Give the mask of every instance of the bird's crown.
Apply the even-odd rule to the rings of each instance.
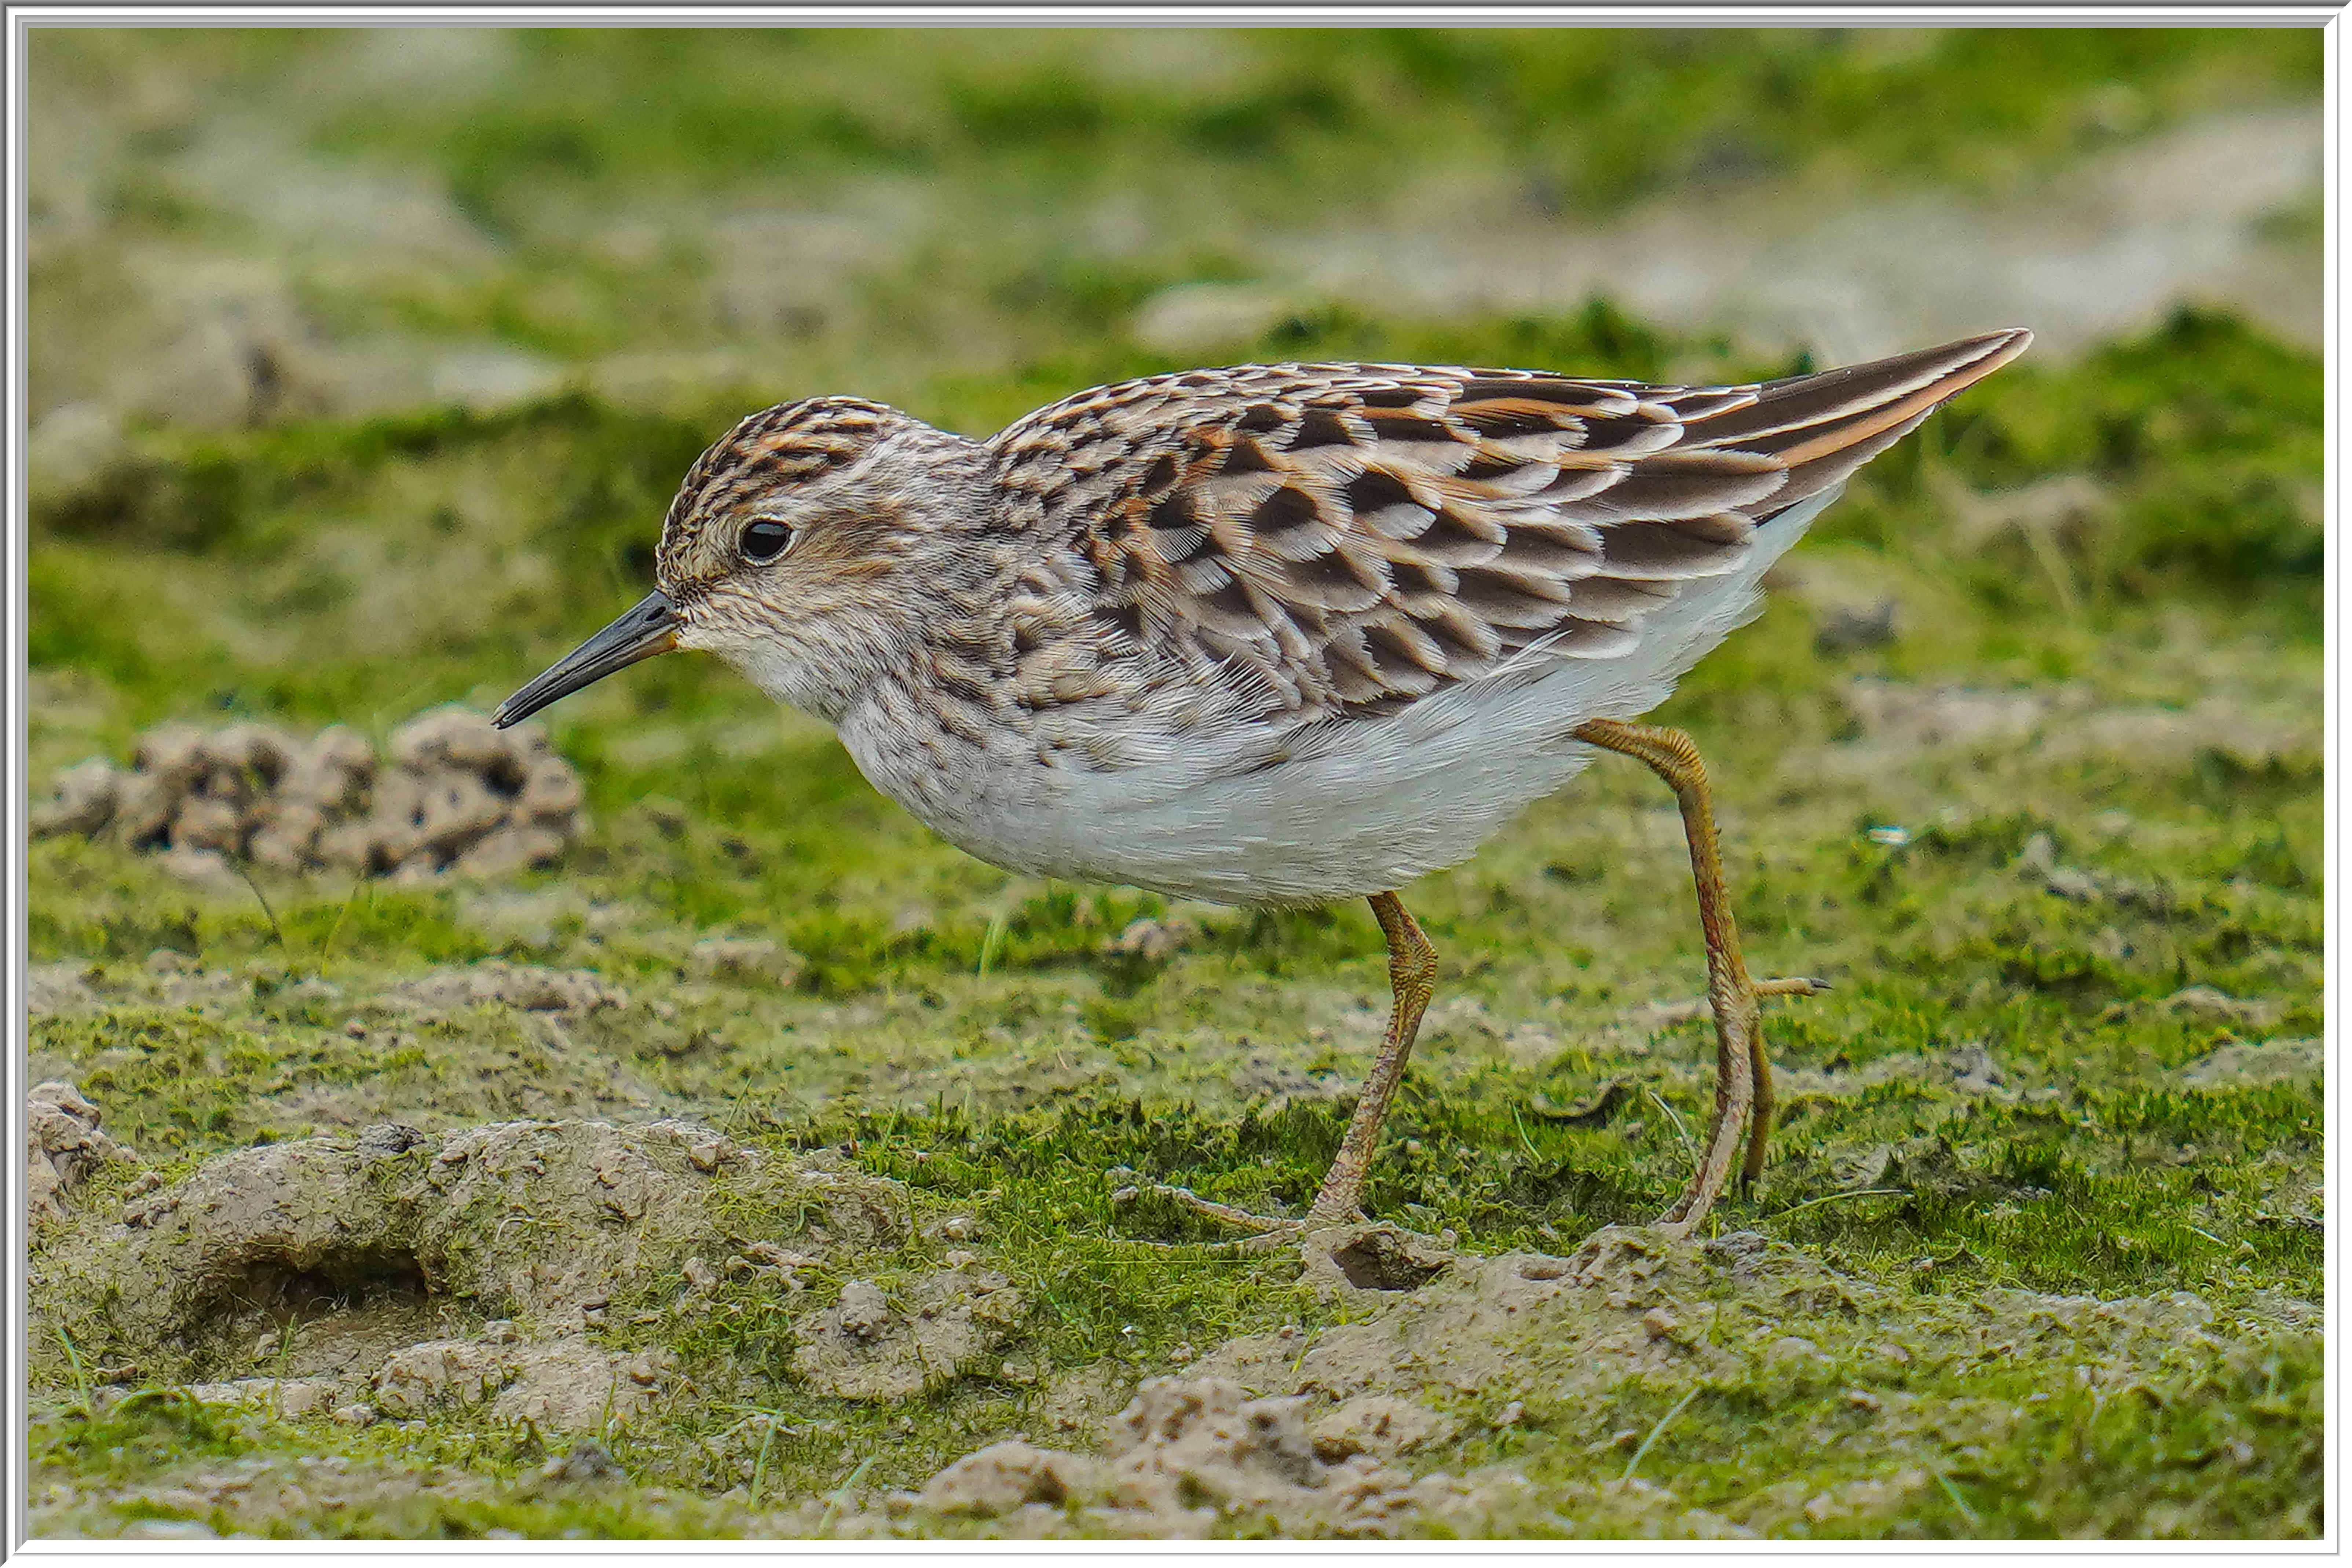
[[[849,468],[893,432],[915,426],[917,421],[887,405],[858,398],[830,395],[774,405],[747,416],[699,457],[687,473],[665,519],[657,557],[666,584],[696,553],[696,546],[715,521],[737,514],[782,491]]]

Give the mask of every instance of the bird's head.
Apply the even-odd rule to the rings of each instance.
[[[830,396],[779,405],[749,416],[698,459],[684,479],[663,524],[653,593],[502,703],[494,720],[503,728],[612,672],[672,648],[705,650],[724,658],[774,698],[833,721],[881,670],[902,657],[954,573],[957,541],[978,514],[984,451],[878,403]]]

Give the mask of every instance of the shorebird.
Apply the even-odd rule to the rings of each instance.
[[[1678,796],[1694,871],[1718,1050],[1717,1105],[1705,1158],[1661,1226],[1686,1233],[1718,1198],[1746,1136],[1745,1174],[1761,1171],[1771,1108],[1760,999],[1820,990],[1820,981],[1750,978],[1726,893],[1705,767],[1688,736],[1636,721],[1756,607],[1761,578],[1862,466],[2032,341],[2016,328],[1856,366],[1737,386],[1654,385],[1528,371],[1364,363],[1265,364],[1157,375],[1080,392],[975,441],[865,399],[818,396],[751,414],[688,470],[662,527],[655,591],[501,705],[503,726],[633,662],[678,647],[717,653],[772,697],[827,721],[869,781],[950,842],[999,868],[1240,905],[1293,905],[1367,897],[1387,941],[1393,1008],[1339,1152],[1304,1218],[1266,1218],[1165,1188],[1212,1216],[1262,1232],[1350,1222],[1433,983],[1435,954],[1396,889],[1462,860],[1529,803],[1554,791],[1603,749],[1644,762]]]

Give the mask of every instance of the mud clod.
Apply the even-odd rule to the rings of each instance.
[[[1033,1503],[1058,1508],[1093,1479],[1095,1464],[1080,1456],[1037,1447],[1021,1440],[993,1444],[947,1467],[927,1483],[917,1499],[918,1506],[940,1513],[996,1518]]]
[[[2325,1041],[2315,1037],[2281,1039],[2226,1045],[2179,1068],[2172,1076],[2182,1087],[2207,1090],[2270,1082],[2319,1080],[2325,1074]]]
[[[379,1159],[394,1157],[427,1142],[425,1135],[415,1128],[395,1123],[372,1125],[363,1130],[357,1140],[358,1152],[363,1156]]]
[[[1105,955],[1137,959],[1148,963],[1161,963],[1200,939],[1201,929],[1197,921],[1181,919],[1167,921],[1142,916],[1133,921],[1102,945]]]
[[[102,830],[114,813],[119,784],[114,769],[104,759],[93,758],[60,773],[53,781],[51,797],[32,806],[28,819],[31,835],[37,837],[67,833],[92,836]]]
[[[710,936],[697,941],[688,953],[689,967],[698,974],[713,978],[767,982],[779,985],[790,985],[799,979],[805,968],[805,961],[772,938]]]
[[[610,1351],[582,1333],[607,1312],[674,1298],[680,1277],[711,1279],[730,1247],[712,1205],[751,1201],[862,1220],[894,1198],[882,1179],[779,1166],[740,1149],[702,1169],[692,1153],[724,1142],[708,1127],[673,1121],[624,1128],[596,1121],[501,1122],[435,1135],[388,1123],[352,1140],[315,1139],[237,1152],[208,1162],[184,1181],[134,1199],[117,1226],[81,1226],[47,1254],[36,1290],[42,1310],[105,1358],[215,1376],[246,1367],[340,1379],[343,1405],[364,1401],[398,1418],[487,1405],[492,1418],[589,1431],[634,1417],[665,1398],[674,1361],[666,1351]],[[968,1274],[960,1288],[918,1287],[906,1321],[888,1312],[876,1338],[917,1346],[939,1366],[971,1367],[1018,1310],[1018,1297],[1000,1277]],[[451,1333],[452,1315],[495,1320],[477,1334]],[[825,1250],[812,1233],[806,1262]]]
[[[69,1082],[49,1081],[36,1085],[27,1095],[26,1197],[28,1222],[37,1226],[54,1224],[67,1216],[66,1198],[103,1163],[138,1164],[137,1154],[100,1131],[100,1110]]]
[[[1144,1381],[1120,1416],[1107,1457],[1097,1458],[1013,1442],[995,1444],[939,1471],[914,1500],[914,1507],[936,1512],[1001,1520],[1013,1534],[1056,1533],[1076,1510],[1079,1523],[1121,1536],[1201,1536],[1220,1520],[1267,1520],[1287,1533],[1354,1535],[1385,1533],[1391,1521],[1449,1497],[1460,1485],[1443,1476],[1422,1482],[1383,1466],[1347,1440],[1339,1463],[1327,1463],[1304,1420],[1307,1399],[1292,1396],[1255,1398],[1233,1381],[1161,1377]],[[1377,1416],[1359,1412],[1366,1429],[1381,1425]]]
[[[581,1441],[561,1460],[552,1461],[540,1472],[542,1481],[558,1484],[625,1484],[628,1478],[625,1470],[602,1444],[592,1441]]]
[[[1313,1421],[1308,1431],[1317,1456],[1327,1463],[1336,1463],[1361,1453],[1383,1459],[1449,1441],[1459,1428],[1456,1421],[1418,1404],[1385,1394],[1365,1394],[1348,1399]]]
[[[398,1418],[420,1415],[440,1407],[478,1405],[500,1391],[514,1375],[514,1370],[494,1347],[473,1342],[441,1341],[415,1345],[390,1357],[373,1378],[376,1405],[382,1414]]]
[[[429,710],[394,732],[387,763],[359,733],[337,725],[305,742],[274,726],[247,721],[208,732],[181,722],[160,725],[140,737],[128,772],[97,757],[62,771],[29,816],[33,835],[109,835],[131,847],[163,853],[175,871],[195,880],[218,879],[240,860],[286,871],[330,868],[411,880],[449,871],[488,877],[553,861],[582,831],[580,780],[532,725],[500,732],[481,715],[455,707]]]
[[[887,1401],[915,1397],[982,1368],[1020,1321],[1024,1307],[1020,1294],[1003,1275],[959,1268],[935,1274],[915,1285],[897,1302],[871,1279],[846,1281],[835,1306],[803,1321],[792,1365],[794,1375],[815,1392],[855,1401]]]
[[[500,1005],[525,1011],[559,1013],[576,1019],[604,1009],[625,1009],[631,1001],[627,992],[587,970],[562,970],[489,960],[473,965],[440,969],[393,987],[384,997],[389,1003],[420,1011],[453,1012],[472,1005]]]
[[[85,977],[86,965],[73,963],[53,963],[29,965],[27,973],[26,1007],[28,1017],[37,1018],[50,1014],[74,1012],[99,1007],[102,1001]]]
[[[1390,1225],[1375,1225],[1327,1238],[1309,1237],[1306,1248],[1309,1275],[1328,1288],[1338,1284],[1353,1290],[1385,1292],[1415,1291],[1443,1273],[1453,1263],[1453,1254],[1444,1244]]]

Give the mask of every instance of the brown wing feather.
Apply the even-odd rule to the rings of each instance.
[[[1843,480],[1952,395],[2021,353],[2031,335],[2018,329],[1862,365],[1741,387],[1655,387],[1513,371],[1357,364],[1256,366],[1150,378],[1080,394],[1012,426],[992,443],[1016,528],[1078,524],[1073,546],[1093,570],[1096,614],[1136,657],[1213,671],[1268,710],[1314,715],[1385,711],[1451,682],[1477,677],[1538,639],[1560,658],[1612,658],[1637,645],[1643,616],[1694,582],[1738,568],[1759,523]]]

